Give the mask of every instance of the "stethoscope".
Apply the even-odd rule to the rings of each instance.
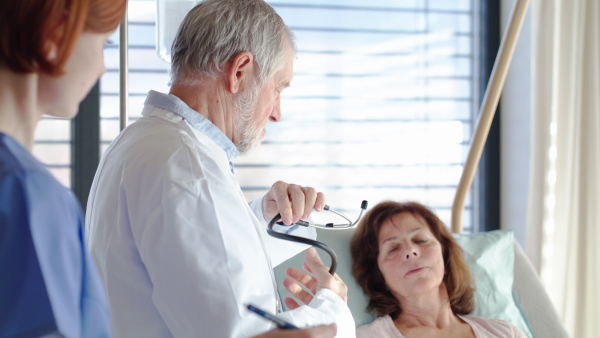
[[[328,253],[331,258],[330,274],[334,275],[337,265],[337,257],[334,251],[330,247],[323,243],[318,241],[302,237],[282,233],[272,230],[275,223],[283,226],[283,222],[276,222],[281,219],[281,215],[277,214],[268,224],[267,232],[270,236],[281,239],[294,242],[301,243],[317,247]],[[332,223],[322,224],[311,223],[301,220],[289,226],[298,225],[306,227],[310,226],[316,228],[331,230],[342,230],[354,228],[362,216],[363,212],[367,209],[368,202],[364,199],[361,204],[361,210],[359,216],[354,222],[346,216],[332,209],[327,204],[322,210],[331,212],[345,219],[349,223],[336,224]]]

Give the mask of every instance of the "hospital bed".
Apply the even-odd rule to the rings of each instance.
[[[543,287],[536,272],[518,243],[513,240],[512,247],[514,251],[514,281],[512,286],[514,301],[522,311],[523,316],[527,322],[533,337],[544,338],[561,338],[568,337],[559,317]],[[352,231],[337,231],[317,230],[319,241],[326,243],[337,253],[338,260],[337,273],[348,286],[348,304],[352,312],[357,326],[368,324],[376,317],[365,310],[368,302],[367,298],[354,280],[351,273],[351,259],[349,247]],[[280,295],[284,297],[290,294],[282,287],[282,282],[285,277],[285,269],[290,266],[301,267],[305,255],[300,254],[275,268],[275,275],[278,282]],[[325,254],[321,256],[326,265],[329,261],[329,257]]]
[[[499,231],[478,234],[471,236],[462,235],[462,212],[487,136],[497,105],[521,26],[530,0],[517,0],[514,6],[507,30],[503,38],[481,108],[476,129],[454,201],[452,213],[452,230],[465,252],[469,264],[474,275],[477,289],[475,314],[485,317],[506,319],[521,328],[528,335],[534,337],[569,337],[560,318],[542,284],[537,273],[511,232]],[[337,254],[338,260],[337,273],[348,285],[348,304],[358,326],[371,322],[376,317],[365,311],[368,300],[351,275],[351,258],[349,246],[353,231],[334,231],[318,230],[319,241],[328,244]],[[286,268],[290,266],[300,267],[304,259],[303,255],[299,255],[276,267],[275,272],[282,297],[289,295],[282,285]],[[322,255],[323,261],[327,264],[329,257]],[[504,292],[502,287],[509,287]]]

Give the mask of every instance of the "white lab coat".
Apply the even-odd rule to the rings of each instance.
[[[252,304],[275,314],[277,307],[276,287],[268,251],[275,251],[279,262],[298,252],[305,247],[268,237],[260,200],[247,205],[237,180],[231,170],[227,151],[213,140],[222,143],[222,136],[215,137],[215,126],[201,122],[199,131],[178,114],[191,109],[174,96],[151,92],[141,118],[123,131],[106,151],[97,171],[89,197],[86,219],[86,239],[100,271],[108,296],[112,330],[115,337],[249,337],[263,332],[273,327],[271,323],[248,311],[244,305]],[[300,327],[337,322],[339,337],[353,337],[355,329],[351,313],[342,299],[330,290],[320,290],[309,305],[279,315]],[[151,96],[162,104],[150,105]],[[304,237],[312,235],[300,227]]]

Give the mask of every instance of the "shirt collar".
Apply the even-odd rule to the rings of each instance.
[[[150,105],[160,109],[163,109],[178,115],[187,121],[193,127],[207,136],[225,151],[229,160],[240,155],[237,148],[229,138],[217,127],[209,120],[199,113],[191,108],[184,102],[176,96],[169,94],[169,95],[151,90],[148,95],[145,102],[146,105]]]

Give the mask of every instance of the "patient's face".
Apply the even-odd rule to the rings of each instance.
[[[390,290],[401,303],[418,297],[439,296],[439,291],[444,275],[444,264],[441,245],[422,218],[405,212],[394,216],[382,225],[379,235],[378,243],[379,247],[378,266],[383,275]]]

